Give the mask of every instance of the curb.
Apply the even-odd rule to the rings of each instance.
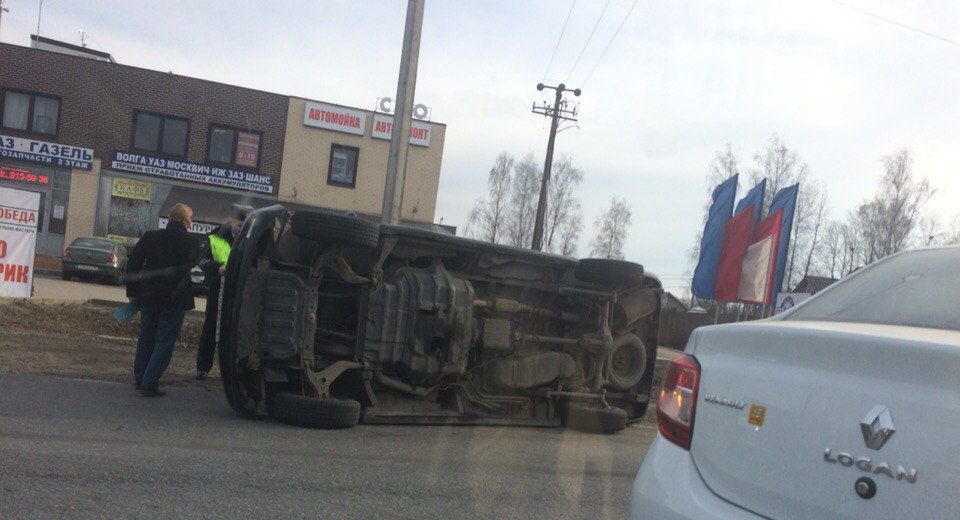
[[[86,300],[85,301],[90,304],[113,309],[118,309],[127,303],[118,301],[95,298]],[[195,310],[186,311],[187,318],[202,319],[206,316],[203,311]]]

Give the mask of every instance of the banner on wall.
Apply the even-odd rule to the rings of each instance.
[[[83,170],[91,171],[93,163],[93,150],[91,149],[19,137],[0,135],[0,158],[4,158]]]
[[[430,145],[431,127],[429,123],[420,122],[415,120],[411,122],[409,140],[409,144],[426,147]],[[373,138],[389,140],[392,134],[393,116],[389,115],[375,114],[371,134]]]
[[[114,177],[111,194],[107,236],[112,241],[125,244],[133,244],[142,236],[146,229],[149,216],[152,197],[152,185],[146,182]]]
[[[363,111],[311,101],[306,101],[303,122],[305,126],[309,126],[364,136],[367,113]]]
[[[212,232],[219,225],[213,223],[192,221],[190,226],[187,230],[189,233],[206,235]],[[158,229],[165,229],[169,221],[167,217],[158,217]]]
[[[37,233],[40,194],[31,192],[0,187],[0,297],[31,297]]]
[[[111,169],[153,175],[175,179],[229,187],[265,193],[273,193],[273,179],[270,175],[232,168],[190,162],[174,159],[163,158],[128,152],[114,151]]]

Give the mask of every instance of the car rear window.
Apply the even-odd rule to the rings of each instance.
[[[104,239],[90,238],[82,237],[74,240],[71,246],[95,248],[100,249],[113,250],[114,246],[112,241]]]
[[[807,302],[784,319],[791,320],[856,322],[960,330],[960,248],[943,248],[909,252],[882,261],[852,276]]]

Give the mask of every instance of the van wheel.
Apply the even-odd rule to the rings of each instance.
[[[322,243],[331,243],[357,247],[365,249],[373,249],[377,247],[379,242],[379,224],[361,219],[355,216],[350,216],[331,212],[309,211],[298,211],[292,215],[292,233],[301,238],[315,240]]]
[[[617,407],[599,408],[576,404],[567,404],[562,417],[564,426],[571,429],[592,433],[611,434],[616,433],[624,429],[627,423],[627,412]]]
[[[609,385],[616,390],[627,391],[639,384],[646,370],[647,358],[646,349],[641,339],[634,334],[628,333],[615,338],[610,358]]]
[[[321,399],[289,393],[279,393],[273,395],[269,403],[270,412],[277,421],[291,425],[315,428],[332,429],[341,429],[353,427],[359,422],[361,410],[360,403],[352,399]]]
[[[73,277],[72,274],[66,271],[62,271],[61,274],[61,278],[66,281],[71,281]]]

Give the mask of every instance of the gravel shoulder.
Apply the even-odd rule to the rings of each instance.
[[[120,326],[112,318],[113,308],[86,302],[15,299],[0,301],[0,312],[4,325],[0,340],[0,372],[53,375],[121,382],[130,382],[139,323],[137,319]],[[190,316],[186,321],[169,367],[162,381],[167,386],[195,386],[201,384],[192,379],[195,369],[195,354],[203,320]],[[203,385],[220,384],[216,377]],[[213,377],[218,375],[215,367]]]

